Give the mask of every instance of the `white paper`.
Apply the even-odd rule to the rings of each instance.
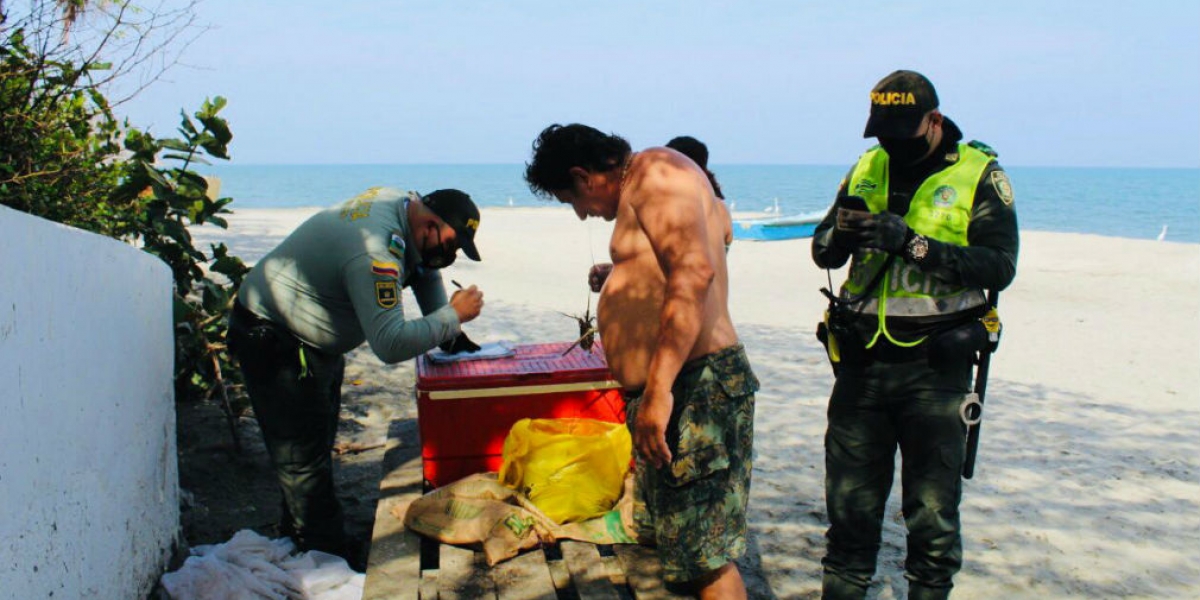
[[[482,344],[479,351],[469,353],[465,352],[453,354],[446,353],[438,347],[426,353],[430,360],[436,363],[446,363],[479,360],[488,360],[513,356],[515,353],[511,343],[507,341],[500,341]]]

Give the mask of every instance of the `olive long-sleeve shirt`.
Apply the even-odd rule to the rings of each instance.
[[[345,353],[367,341],[375,354],[385,363],[396,363],[418,355],[457,335],[461,331],[457,314],[448,302],[440,272],[420,268],[420,259],[407,218],[407,201],[420,199],[415,193],[386,188],[373,188],[363,194],[313,215],[251,269],[239,291],[239,301],[250,311],[289,330],[303,342],[327,353]],[[424,317],[407,320],[400,297],[402,287],[411,287]]]

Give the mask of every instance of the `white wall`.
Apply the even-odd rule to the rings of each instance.
[[[133,599],[147,596],[180,539],[173,379],[173,355],[170,272],[164,262],[115,240],[69,228],[0,206],[0,598]]]

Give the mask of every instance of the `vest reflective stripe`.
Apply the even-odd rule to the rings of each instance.
[[[887,298],[886,315],[894,317],[918,317],[942,314],[951,314],[979,307],[986,304],[986,297],[983,291],[978,289],[970,289],[963,293],[948,298],[940,299],[926,297],[922,298]],[[854,306],[860,313],[878,313],[880,306],[878,298],[869,298]]]
[[[968,245],[967,236],[975,191],[981,176],[994,158],[965,144],[958,144],[958,162],[925,180],[914,194],[904,221],[916,232],[932,239],[961,246]],[[986,301],[982,290],[949,284],[898,258],[867,299],[852,308],[861,313],[877,313],[880,317],[880,332],[888,337],[883,316],[919,317],[951,314],[979,306]],[[881,148],[875,147],[863,154],[853,171],[848,186],[850,193],[864,198],[872,213],[886,211],[888,200],[888,156]],[[866,249],[855,252],[849,275],[840,292],[843,298],[859,295],[887,261],[888,253]]]

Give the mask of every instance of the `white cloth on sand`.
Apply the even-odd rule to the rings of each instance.
[[[199,546],[190,549],[192,554],[177,571],[164,574],[161,579],[162,586],[173,600],[284,600],[295,599],[318,600],[361,600],[366,575],[354,572],[342,558],[328,553],[313,551],[296,554],[294,544],[289,538],[269,539],[249,530],[240,530],[227,543]]]

